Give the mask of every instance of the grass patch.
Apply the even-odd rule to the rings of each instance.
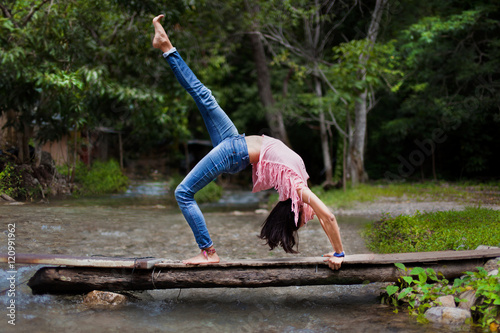
[[[455,184],[430,182],[428,183],[411,183],[383,184],[361,184],[357,187],[349,188],[345,192],[341,189],[325,191],[320,187],[312,187],[313,192],[317,194],[326,205],[338,208],[349,208],[357,202],[372,202],[382,198],[392,198],[401,201],[409,200],[418,201],[457,201],[474,204],[475,203],[483,203],[500,204],[500,187],[498,182],[485,184],[477,183],[453,183]]]
[[[450,211],[426,213],[418,213],[412,216],[402,215],[394,218],[386,214],[381,220],[367,226],[362,236],[366,239],[368,248],[372,251],[379,253],[418,252],[450,250],[466,250],[475,249],[478,245],[500,246],[500,212],[490,209],[469,207],[463,211]]]

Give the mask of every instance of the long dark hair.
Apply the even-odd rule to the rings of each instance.
[[[299,252],[293,249],[296,243],[298,248],[298,235],[297,230],[299,229],[295,222],[295,215],[291,208],[292,204],[291,198],[287,200],[278,202],[262,225],[261,232],[259,238],[263,239],[270,248],[272,250],[280,245],[286,253],[297,253]],[[299,222],[300,220],[300,214],[299,212]]]

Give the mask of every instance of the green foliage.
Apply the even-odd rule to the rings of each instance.
[[[36,127],[36,140],[40,142],[59,139],[70,131],[84,128],[91,131],[100,127],[109,127],[123,132],[126,152],[131,145],[134,152],[145,150],[158,141],[187,136],[187,122],[184,116],[185,108],[172,96],[182,89],[173,82],[164,85],[162,74],[168,69],[158,59],[158,51],[151,47],[151,10],[159,10],[159,6],[152,1],[143,2],[145,7],[131,5],[118,1],[66,1],[56,0],[37,4],[27,1],[6,1],[2,8],[4,17],[0,17],[0,62],[2,69],[0,76],[0,112],[11,111],[16,112],[16,118],[6,125],[21,131],[26,127]],[[183,6],[171,5],[173,12]],[[170,93],[166,98],[166,88]]]
[[[408,24],[394,34],[396,52],[400,60],[398,69],[405,73],[403,84],[399,88],[397,95],[388,95],[381,97],[384,101],[372,114],[380,119],[368,125],[375,130],[371,135],[374,141],[368,141],[368,152],[374,152],[366,159],[380,165],[380,169],[369,170],[371,176],[377,178],[388,177],[388,172],[399,174],[402,178],[431,176],[443,179],[473,178],[479,175],[493,177],[497,174],[498,155],[495,148],[500,141],[497,129],[500,119],[498,111],[498,82],[500,45],[498,37],[500,31],[496,21],[500,8],[499,4],[481,0],[471,3],[452,1],[444,5],[432,4],[422,7],[419,2],[417,8],[408,6],[407,19],[399,22]],[[408,173],[401,172],[401,159],[408,160],[425,151],[426,157],[413,164],[417,169]],[[417,142],[433,141],[433,148],[427,151],[420,149],[422,145],[417,144]],[[440,140],[434,139],[437,132],[442,134]]]
[[[402,77],[403,73],[398,69],[399,61],[394,45],[394,41],[383,44],[382,43],[372,44],[368,39],[362,39],[339,44],[333,48],[333,59],[334,65],[330,66],[328,70],[328,74],[331,78],[333,84],[339,92],[337,98],[342,97],[349,101],[353,101],[360,91],[367,89],[378,89],[384,86],[390,82],[394,82],[394,86],[389,85],[390,89],[395,92],[399,86],[398,79]],[[367,60],[363,62],[360,62],[361,57]],[[364,72],[364,76],[359,74]]]
[[[0,171],[0,194],[5,194],[13,198],[17,198],[26,194],[26,192],[22,186],[22,175],[18,172],[13,164],[9,162],[5,163],[2,171]]]
[[[330,142],[332,152],[339,151],[338,134],[331,123],[333,114],[340,128],[344,129],[360,91],[366,88],[370,102],[376,104],[368,118],[366,167],[371,179],[383,178],[387,170],[397,174],[400,156],[407,158],[416,148],[414,142],[431,138],[434,129],[443,129],[447,141],[438,144],[434,155],[425,159],[415,176],[428,177],[433,167],[439,179],[458,179],[476,177],[495,177],[500,156],[495,150],[500,144],[498,103],[500,34],[497,22],[500,6],[488,0],[435,2],[407,1],[403,4],[391,2],[383,17],[377,43],[370,45],[365,38],[367,24],[371,19],[372,4],[357,7],[351,2],[336,3],[299,0],[206,1],[170,1],[167,8],[158,1],[87,0],[21,1],[5,0],[0,15],[0,113],[13,112],[14,116],[7,125],[22,133],[35,133],[37,142],[58,139],[72,130],[95,130],[102,127],[111,128],[122,133],[126,157],[133,157],[160,145],[176,156],[179,144],[192,137],[206,137],[206,131],[194,104],[174,79],[159,52],[151,47],[152,16],[164,10],[166,17],[163,22],[174,43],[197,75],[212,91],[242,133],[266,133],[265,113],[258,101],[255,65],[248,38],[249,32],[261,33],[270,63],[272,91],[276,109],[284,113],[291,141],[301,155],[306,155],[307,169],[316,182],[321,176],[321,150],[310,151],[309,142],[318,143],[318,114],[323,112],[332,131]],[[318,96],[314,80],[320,77],[322,96]],[[337,178],[342,169],[337,163]]]
[[[125,191],[128,185],[128,179],[122,172],[118,163],[114,159],[107,162],[95,161],[89,170],[83,162],[78,163],[74,171],[75,177],[75,182],[80,186],[76,194],[81,195],[97,195],[109,193],[116,193]],[[69,172],[67,168],[58,168],[59,172],[67,177]]]
[[[215,182],[211,182],[206,186],[198,192],[195,195],[195,200],[199,203],[217,202],[222,196],[222,187],[220,186]]]
[[[418,213],[412,216],[404,215],[392,218],[388,215],[383,216],[381,220],[368,226],[363,235],[367,240],[369,249],[381,253],[414,252],[449,250],[470,250],[482,245],[500,246],[500,211],[482,208],[468,208],[463,211],[448,211],[428,213]]]
[[[207,185],[195,194],[195,200],[200,204],[205,203],[216,202],[220,200],[222,196],[223,190],[221,186],[214,181],[212,181]],[[175,175],[170,179],[169,184],[170,191],[173,195],[176,188],[180,183],[183,179],[183,177],[179,175]]]
[[[427,309],[433,306],[440,305],[436,300],[439,296],[453,295],[456,302],[462,301],[459,297],[464,292],[468,290],[475,290],[478,301],[471,309],[474,318],[484,329],[488,329],[492,323],[498,326],[500,323],[497,317],[500,312],[500,274],[490,275],[482,267],[478,267],[478,272],[466,272],[462,278],[455,279],[452,284],[439,273],[430,268],[425,269],[420,267],[416,267],[411,269],[400,263],[394,264],[404,273],[395,285],[390,285],[385,288],[385,293],[382,297],[382,301],[395,307],[396,313],[399,306],[406,304],[410,314],[418,316],[418,320],[423,322],[425,321],[424,314]]]

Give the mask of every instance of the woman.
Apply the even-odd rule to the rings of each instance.
[[[286,252],[297,253],[293,249],[296,231],[316,214],[335,251],[325,255],[329,266],[333,269],[339,269],[343,260],[344,254],[338,226],[335,217],[326,206],[307,186],[308,176],[301,158],[280,141],[266,136],[250,136],[240,135],[231,120],[220,107],[211,93],[196,77],[182,59],[177,51],[172,45],[160,21],[165,15],[159,15],[153,19],[155,34],[153,41],[153,47],[160,49],[180,83],[195,100],[208,130],[214,147],[190,172],[177,188],[175,194],[179,207],[191,228],[201,251],[197,256],[183,261],[186,264],[199,264],[216,263],[220,261],[209,235],[203,215],[194,199],[194,194],[222,173],[235,173],[244,169],[248,164],[252,164],[253,174],[254,192],[274,187],[279,191],[280,201],[270,214],[263,226],[260,237],[265,240],[271,249],[280,245]]]

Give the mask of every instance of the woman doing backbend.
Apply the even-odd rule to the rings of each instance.
[[[274,188],[279,192],[279,202],[266,220],[261,231],[260,238],[264,239],[271,249],[280,246],[288,253],[297,253],[293,249],[296,231],[316,215],[333,248],[334,252],[325,255],[329,266],[333,269],[339,269],[343,260],[344,254],[339,230],[335,217],[326,206],[307,186],[308,176],[303,161],[299,156],[280,141],[267,136],[250,136],[240,135],[232,122],[219,105],[211,93],[197,78],[185,63],[177,51],[172,45],[160,21],[164,15],[159,15],[153,19],[155,34],[153,41],[153,47],[160,49],[180,83],[194,99],[204,120],[214,148],[194,167],[176,189],[175,196],[181,210],[193,232],[197,243],[201,251],[197,256],[183,261],[186,264],[197,264],[218,263],[219,259],[210,236],[202,213],[194,198],[194,194],[223,173],[237,173],[252,163],[253,173],[253,192]]]

